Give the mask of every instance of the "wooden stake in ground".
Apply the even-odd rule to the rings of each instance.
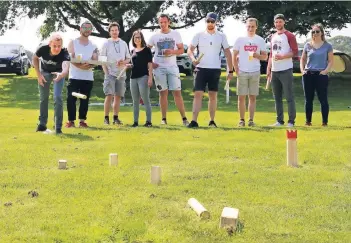
[[[236,229],[238,221],[239,214],[239,210],[235,208],[225,207],[224,207],[221,215],[220,222],[220,228],[231,228],[234,230]]]
[[[109,156],[109,162],[110,166],[117,166],[118,164],[118,154],[116,153],[110,153]]]
[[[59,160],[58,163],[58,168],[61,169],[66,169],[67,167],[67,160]]]
[[[210,213],[194,198],[190,198],[188,201],[188,205],[195,211],[200,218],[205,219],[211,218],[210,217]]]
[[[151,169],[151,183],[154,184],[159,185],[161,182],[161,167],[157,166],[152,166]]]
[[[298,167],[297,154],[297,130],[288,130],[286,131],[287,141],[287,165],[290,166],[294,167]]]

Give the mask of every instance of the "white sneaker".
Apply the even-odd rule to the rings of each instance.
[[[279,127],[284,125],[278,122],[277,122],[271,125],[268,125],[274,127]]]
[[[287,127],[294,127],[294,124],[290,123],[289,124],[288,122]]]

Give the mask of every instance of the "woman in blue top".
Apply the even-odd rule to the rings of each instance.
[[[323,26],[320,24],[314,24],[311,32],[312,40],[305,44],[303,52],[301,57],[300,64],[301,73],[303,73],[302,82],[304,91],[305,101],[306,126],[312,126],[312,121],[313,103],[315,92],[316,92],[321,105],[322,121],[322,126],[327,126],[328,122],[329,108],[327,92],[329,79],[328,74],[333,64],[333,50],[332,45],[325,40],[325,34]]]

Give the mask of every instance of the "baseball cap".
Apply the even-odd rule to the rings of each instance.
[[[217,14],[213,12],[211,12],[207,14],[206,19],[212,19],[216,21],[217,19]]]
[[[277,14],[274,16],[274,20],[279,19],[281,19],[285,21],[285,18],[283,14]]]

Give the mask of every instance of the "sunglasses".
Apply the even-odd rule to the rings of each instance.
[[[322,31],[317,30],[315,31],[310,32],[313,34],[318,34]]]
[[[141,37],[134,37],[134,39],[141,39]]]
[[[208,20],[205,22],[213,24],[216,22],[213,20]]]
[[[92,30],[92,27],[82,27],[83,30],[88,31]]]

